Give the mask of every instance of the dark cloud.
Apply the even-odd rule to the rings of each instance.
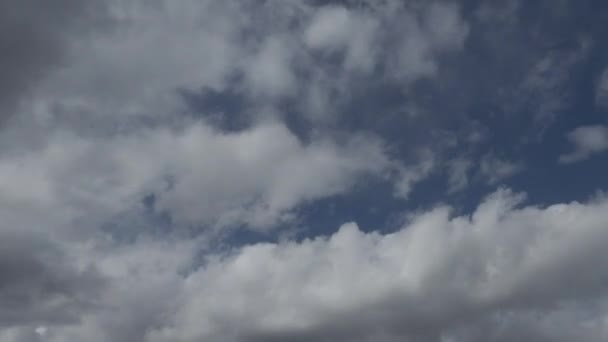
[[[41,237],[28,234],[6,231],[0,231],[0,326],[8,326],[30,324],[61,324],[77,322],[84,311],[92,306],[104,282],[101,276],[91,267],[80,271],[76,266],[76,260],[69,260],[60,247]]]
[[[60,65],[66,54],[70,39],[102,21],[100,1],[94,0],[60,0],[51,2],[42,0],[9,0],[0,2],[0,121],[12,114],[22,95],[29,90],[54,67]]]

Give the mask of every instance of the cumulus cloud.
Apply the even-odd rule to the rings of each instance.
[[[306,112],[301,116],[311,118],[336,116],[340,112],[333,105],[336,101],[354,96],[352,88],[360,81],[352,77],[386,68],[389,78],[398,75],[398,82],[404,81],[406,86],[411,81],[435,75],[441,53],[461,50],[468,33],[467,24],[461,16],[459,6],[437,2],[424,6],[397,5],[393,2],[363,6],[339,5],[316,6],[306,3],[257,4],[253,2],[226,1],[219,4],[211,2],[189,1],[175,3],[167,1],[149,2],[133,0],[105,2],[100,14],[107,26],[70,40],[69,48],[58,45],[61,50],[61,63],[39,79],[34,90],[24,102],[27,106],[19,115],[33,111],[31,105],[52,107],[54,125],[58,124],[105,131],[132,125],[140,120],[151,122],[170,120],[179,99],[175,95],[177,89],[196,91],[204,87],[220,92],[230,89],[261,108],[290,98]],[[256,116],[259,111],[250,110],[242,115]],[[50,15],[54,13],[40,8],[41,13]],[[27,116],[29,134],[32,118]],[[86,21],[89,17],[72,15]],[[44,134],[45,126],[35,133]]]
[[[592,126],[585,126],[579,127],[568,133],[567,138],[573,146],[573,151],[562,155],[558,158],[560,163],[574,163],[588,158],[592,155],[608,150],[608,127],[600,125],[596,125]]]
[[[502,188],[481,202],[471,215],[456,216],[448,205],[411,213],[410,208],[430,208],[426,203],[415,203],[417,184],[435,175],[447,176],[449,192],[463,191],[476,171],[492,186],[524,170],[523,165],[491,155],[477,156],[475,148],[446,157],[457,141],[427,103],[445,103],[428,89],[461,90],[443,76],[454,76],[455,55],[467,50],[476,22],[470,8],[451,1],[182,1],[158,0],[60,1],[52,6],[28,0],[0,3],[0,71],[7,75],[0,84],[0,160],[0,342],[125,341],[159,342],[337,341],[602,341],[608,338],[605,254],[608,199],[602,196],[584,203],[574,202],[543,207],[524,205],[524,196]],[[559,53],[543,59],[523,58],[531,73],[512,82],[554,93],[567,78],[548,71],[579,63],[579,54],[561,64]],[[560,159],[567,163],[608,149],[605,126],[579,127],[568,135],[576,150]],[[407,220],[388,226],[368,224],[368,214],[339,209],[329,225],[315,210],[331,201],[346,207],[356,197],[365,197],[358,208],[370,206]],[[444,116],[452,116],[457,127],[465,110],[446,101]],[[218,112],[241,124],[227,128],[213,121]],[[468,139],[468,145],[490,142],[492,131],[483,139]],[[338,215],[361,218],[362,226]],[[208,96],[217,97],[218,106],[209,105]],[[402,118],[404,111],[420,113]],[[303,233],[291,239],[291,230]]]
[[[292,218],[298,207],[314,200],[347,193],[361,180],[371,176],[395,182],[395,195],[406,198],[413,187],[430,173],[434,165],[431,156],[404,163],[388,152],[388,145],[373,134],[357,134],[339,140],[323,128],[313,131],[312,141],[304,142],[283,121],[291,109],[282,107],[285,97],[298,99],[299,91],[315,88],[318,95],[329,88],[348,95],[351,77],[339,77],[335,83],[313,82],[309,89],[305,81],[324,74],[324,63],[309,56],[308,50],[329,49],[331,44],[345,49],[345,75],[351,67],[361,71],[392,54],[375,45],[374,38],[381,29],[380,19],[397,26],[397,13],[407,13],[415,30],[404,30],[406,37],[419,31],[432,47],[455,49],[466,35],[466,26],[460,18],[458,6],[435,4],[418,12],[406,6],[395,6],[396,12],[383,7],[365,8],[284,4],[270,10],[267,6],[252,6],[247,2],[161,2],[109,1],[104,8],[110,26],[70,42],[61,66],[53,69],[27,97],[27,101],[0,136],[1,203],[5,221],[16,227],[38,230],[41,222],[73,232],[76,227],[96,228],[127,212],[139,210],[142,198],[153,198],[153,211],[181,226],[207,227],[244,226],[267,229]],[[204,87],[221,94],[227,89],[242,97],[244,112],[231,114],[256,117],[242,131],[228,133],[212,128],[204,116],[213,114],[211,108],[191,108],[180,99],[178,90],[196,91]],[[306,95],[294,108],[308,108]],[[322,103],[319,110],[329,113],[335,109]],[[233,26],[220,18],[233,18]],[[192,110],[204,118],[193,118]],[[391,33],[382,27],[384,37]],[[295,114],[305,119],[308,113]]]
[[[368,13],[348,9],[344,7],[332,6],[326,6],[319,9],[312,18],[310,24],[306,29],[304,35],[304,42],[309,48],[327,53],[334,53],[344,50],[345,60],[344,64],[346,68],[368,71],[374,67],[376,63],[378,48],[375,41],[379,24],[376,18]]]
[[[143,130],[133,134],[113,136],[107,139],[85,139],[69,134],[57,134],[44,149],[0,159],[0,191],[7,222],[23,225],[23,215],[49,222],[49,217],[57,217],[56,225],[87,217],[89,222],[99,222],[137,204],[145,196],[153,195],[155,199],[153,210],[169,214],[174,223],[192,226],[215,227],[242,225],[267,229],[288,218],[292,209],[305,202],[347,192],[360,176],[374,176],[382,178],[393,169],[403,167],[388,158],[380,140],[354,136],[340,145],[328,140],[319,140],[307,145],[302,144],[284,125],[274,123],[264,124],[243,132],[227,134],[216,131],[202,122],[193,122],[181,130],[157,129]],[[87,179],[78,179],[81,174],[87,174]]]
[[[116,307],[87,313],[80,324],[48,327],[47,335],[49,342],[70,338],[122,341],[135,339],[145,341],[277,341],[287,339],[303,341],[485,341],[490,335],[497,341],[508,341],[515,338],[557,341],[575,338],[584,341],[599,341],[606,338],[607,288],[604,281],[608,271],[600,261],[605,259],[607,199],[600,198],[584,203],[557,204],[546,207],[520,206],[524,196],[503,189],[487,197],[470,216],[452,216],[450,207],[439,207],[412,217],[409,222],[392,234],[363,233],[356,223],[346,223],[330,236],[294,241],[252,244],[223,253],[206,253],[202,263],[194,261],[191,241],[141,241],[123,248],[110,247],[113,253],[88,252],[113,284],[105,291],[106,301]]]
[[[190,1],[176,3],[165,1],[150,3],[134,0],[130,1],[111,1],[104,3],[104,21],[112,25],[70,41],[70,49],[62,49],[62,62],[38,82],[34,94],[29,94],[26,103],[54,107],[55,119],[63,119],[64,124],[86,126],[121,127],[143,116],[148,121],[166,117],[174,109],[176,100],[172,93],[177,89],[197,90],[206,87],[221,92],[232,86],[249,100],[265,107],[270,99],[298,98],[301,93],[321,104],[323,95],[331,97],[323,102],[332,103],[332,94],[346,98],[352,96],[353,76],[363,72],[368,73],[385,64],[395,66],[388,71],[389,76],[400,75],[400,80],[414,80],[434,75],[438,58],[443,52],[460,50],[468,32],[458,6],[435,2],[421,9],[391,4],[368,6],[315,6],[290,2],[271,6],[247,2],[228,1],[221,3]],[[336,109],[326,105],[317,105],[323,116],[337,115]],[[337,51],[340,58],[332,58],[331,51]],[[311,104],[304,107],[307,111],[315,107]],[[384,43],[396,46],[388,50]]]

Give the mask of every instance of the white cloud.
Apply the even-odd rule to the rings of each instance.
[[[488,184],[492,185],[496,184],[502,180],[510,177],[520,172],[524,169],[524,166],[520,163],[500,159],[495,156],[491,154],[488,154],[483,157],[480,162],[480,171],[481,175],[487,179]]]
[[[345,60],[344,64],[347,69],[352,69],[365,71],[369,71],[375,66],[378,52],[378,47],[373,43],[380,25],[375,18],[367,13],[336,6],[327,6],[319,8],[312,18],[310,24],[304,32],[304,42],[309,48],[317,50],[323,50],[330,53],[345,49]]]
[[[608,150],[608,127],[597,125],[592,126],[584,126],[576,128],[567,135],[568,140],[574,145],[574,150],[571,152],[566,154],[562,154],[559,158],[560,163],[571,163],[583,160],[594,154],[600,153]]]
[[[16,225],[26,211],[28,216],[53,217],[58,216],[58,224],[86,216],[92,221],[97,222],[134,206],[147,194],[154,193],[156,197],[155,211],[168,211],[175,223],[193,225],[224,225],[244,224],[259,228],[271,227],[296,207],[308,201],[347,192],[359,176],[370,175],[381,177],[394,165],[384,153],[382,144],[376,140],[354,136],[343,145],[338,145],[329,140],[319,140],[304,146],[284,125],[276,123],[263,124],[241,133],[226,134],[215,131],[201,122],[192,122],[182,129],[145,129],[129,134],[100,139],[85,139],[69,134],[59,134],[51,139],[46,147],[28,154],[0,159],[0,200],[6,209],[5,218],[9,223],[13,217]]]
[[[315,107],[326,116],[340,110],[333,100],[351,97],[355,79],[364,80],[377,66],[404,87],[440,72],[440,56],[463,50],[469,29],[457,5],[445,2],[417,2],[407,7],[396,1],[368,3],[368,7],[318,7],[296,1],[262,4],[246,1],[118,1],[110,1],[112,28],[73,39],[69,52],[28,97],[19,114],[2,126],[0,141],[0,341],[117,341],[175,342],[216,341],[469,341],[558,340],[600,341],[608,338],[606,268],[608,201],[604,196],[586,203],[559,204],[545,208],[519,206],[523,197],[502,189],[482,202],[472,215],[454,217],[446,206],[415,215],[394,233],[363,232],[354,222],[344,224],[331,236],[229,247],[218,235],[201,233],[235,226],[266,230],[289,224],[303,205],[328,197],[347,194],[369,176],[393,182],[395,196],[407,198],[415,185],[443,165],[434,152],[424,149],[412,162],[402,163],[389,156],[385,142],[375,136],[348,133],[313,123],[305,143],[280,120],[293,114],[287,96],[296,108]],[[246,115],[260,115],[240,131],[224,132],[193,116],[175,93],[178,88],[196,91],[202,87],[232,91],[243,98]],[[606,149],[603,127],[578,129],[569,136],[578,148],[569,161]],[[521,165],[488,156],[481,161],[481,172],[492,185],[522,169]],[[455,159],[450,166],[450,190],[466,187],[470,162]],[[165,214],[170,227],[159,233],[153,220]],[[127,221],[129,215],[155,218]],[[551,63],[538,65],[540,76]],[[285,110],[278,115],[257,114]]]
[[[256,55],[246,62],[245,70],[250,87],[255,95],[259,94],[274,97],[293,93],[296,89],[296,81],[292,69],[292,63],[294,47],[289,45],[289,42],[278,37],[269,37],[262,45]]]
[[[333,49],[343,47],[347,45],[352,33],[350,31],[353,19],[348,9],[343,7],[329,6],[319,9],[313,18],[311,24],[306,30],[304,39],[307,45],[312,48]]]
[[[157,1],[153,3],[138,0],[106,2],[110,27],[72,39],[64,62],[37,85],[35,91],[24,103],[30,107],[32,103],[53,108],[50,120],[56,126],[105,132],[135,125],[139,122],[172,122],[180,99],[174,94],[178,88],[196,92],[205,86],[221,92],[229,86],[261,107],[275,104],[274,100],[288,96],[304,109],[322,113],[309,115],[307,119],[337,114],[336,99],[352,96],[351,89],[356,82],[353,77],[376,70],[376,66],[388,63],[392,66],[387,71],[406,86],[413,80],[435,75],[437,67],[437,59],[441,53],[461,50],[469,28],[459,14],[459,7],[449,4],[433,3],[416,10],[390,2],[360,7],[316,6],[294,2],[254,6],[250,3],[237,1]],[[337,75],[330,75],[321,58],[310,51],[342,51]],[[396,47],[384,48],[380,43],[397,40]],[[48,127],[39,127],[34,134],[46,134]],[[252,110],[242,115],[257,116],[256,111]],[[231,83],[243,75],[242,82]],[[321,81],[314,75],[324,75]]]
[[[460,6],[439,2],[428,2],[418,7],[409,3],[388,1],[380,3],[367,3],[363,6],[354,6],[346,7],[335,5],[323,6],[314,11],[303,33],[303,42],[314,54],[302,57],[306,62],[301,64],[311,72],[312,78],[305,83],[305,109],[314,121],[329,121],[336,116],[336,104],[347,102],[362,81],[361,77],[372,75],[374,71],[382,70],[384,76],[392,81],[401,84],[405,90],[416,80],[436,77],[439,71],[439,60],[442,55],[461,51],[468,35],[469,27],[460,14]],[[326,66],[328,59],[332,64],[331,68]]]
[[[293,113],[266,116],[258,112],[276,112],[283,109],[274,106],[274,98],[291,95],[299,102],[299,92],[304,82],[293,69],[321,75],[323,70],[308,58],[302,34],[311,22],[318,21],[316,8],[291,2],[269,8],[236,1],[215,2],[209,1],[116,1],[107,2],[110,26],[72,38],[62,62],[34,87],[18,114],[0,128],[0,215],[6,227],[35,233],[52,232],[59,240],[76,241],[92,239],[109,226],[118,226],[130,231],[143,232],[156,223],[145,219],[123,220],[151,209],[153,215],[168,215],[172,231],[187,226],[219,229],[229,226],[269,229],[292,218],[301,206],[318,199],[347,193],[368,176],[383,178],[396,183],[396,193],[405,197],[416,183],[427,175],[431,167],[427,159],[404,165],[387,155],[385,143],[377,138],[355,134],[338,139],[330,131],[315,132],[310,141],[304,144],[279,120]],[[260,115],[241,131],[229,133],[215,130],[202,118],[192,119],[194,115],[207,116],[207,108],[188,108],[175,93],[179,88],[197,92],[202,86],[221,92],[227,88],[255,104],[244,109],[246,115]],[[374,12],[348,10],[348,35],[345,39],[347,74],[357,68],[361,71],[374,64],[373,38],[379,29]],[[349,76],[334,81],[344,94],[349,92]],[[145,208],[142,199],[153,193],[153,209]],[[332,39],[339,41],[344,33],[336,33]],[[297,18],[302,26],[291,27]]]
[[[391,234],[363,233],[354,222],[345,224],[331,237],[249,245],[226,254],[208,254],[200,267],[182,276],[180,272],[193,252],[191,242],[168,241],[161,243],[142,241],[120,249],[89,251],[89,257],[97,260],[99,268],[114,280],[105,300],[115,306],[85,315],[81,324],[64,327],[55,326],[47,328],[50,342],[68,338],[125,341],[135,338],[149,342],[210,340],[219,341],[275,341],[288,339],[302,341],[441,341],[485,341],[491,335],[501,342],[518,338],[560,342],[563,335],[583,341],[599,341],[607,338],[608,290],[603,280],[608,274],[603,262],[606,257],[608,200],[601,198],[585,203],[556,204],[545,208],[518,206],[524,197],[502,189],[483,201],[471,216],[452,217],[448,207],[440,207],[418,215],[399,230]]]
[[[407,12],[399,15],[400,21],[400,30],[404,33],[399,39],[396,56],[394,56],[390,70],[396,76],[408,82],[423,78],[435,76],[438,71],[436,57],[444,53],[457,51],[461,50],[468,35],[469,29],[467,24],[460,15],[460,8],[454,4],[434,2],[423,10],[419,17]]]

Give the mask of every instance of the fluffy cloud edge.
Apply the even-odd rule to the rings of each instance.
[[[331,236],[273,243],[258,243],[193,259],[198,253],[195,241],[144,241],[121,247],[113,253],[96,254],[90,250],[87,257],[97,261],[98,270],[113,279],[103,301],[122,308],[113,320],[113,309],[84,314],[80,325],[48,326],[45,331],[47,341],[59,341],[67,338],[86,338],[93,341],[109,336],[116,341],[128,340],[126,336],[152,342],[213,340],[218,341],[273,341],[287,338],[304,341],[320,340],[347,341],[485,341],[491,334],[501,341],[518,337],[555,341],[567,336],[585,341],[600,341],[608,332],[608,304],[603,281],[608,275],[602,261],[606,258],[608,198],[601,197],[582,203],[557,204],[546,207],[523,206],[524,195],[501,189],[484,200],[470,216],[453,216],[449,207],[440,207],[412,216],[409,222],[393,233],[364,232],[354,223],[345,223]],[[120,320],[125,315],[133,315],[133,319]]]

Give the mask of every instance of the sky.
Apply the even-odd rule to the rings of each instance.
[[[5,0],[0,2],[0,342],[270,342],[275,341],[408,342],[608,341],[608,43],[608,1],[594,0]]]

